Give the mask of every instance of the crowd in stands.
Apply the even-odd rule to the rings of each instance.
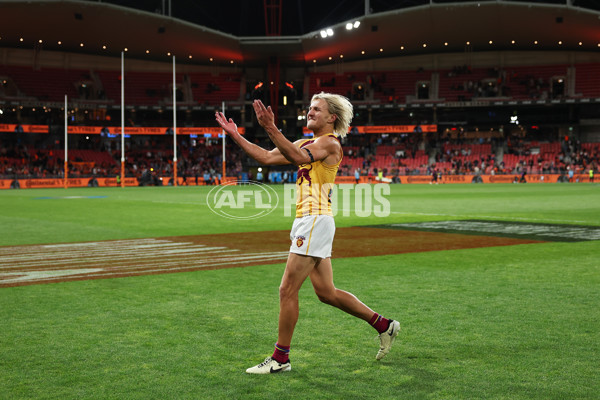
[[[521,71],[513,69],[509,70],[497,68],[479,69],[474,73],[470,67],[466,66],[456,67],[447,73],[447,77],[453,82],[449,85],[450,90],[460,92],[459,99],[463,101],[471,99],[502,97],[510,98],[514,97],[519,98],[525,97],[531,99],[547,99],[551,97],[559,97],[558,93],[552,94],[550,77],[546,76],[538,76],[532,71]],[[558,70],[555,72],[565,74],[564,70]],[[475,75],[475,79],[470,77]]]
[[[510,174],[551,174],[584,173],[590,169],[598,170],[600,166],[600,143],[582,143],[578,140],[567,137],[560,141],[550,142],[531,141],[524,137],[510,136],[505,139],[476,139],[466,140],[441,136],[438,140],[425,140],[422,135],[371,135],[349,135],[344,144],[344,157],[338,173],[344,176],[354,176],[357,172],[362,176],[377,176],[380,171],[386,176],[438,174],[449,175]],[[0,177],[38,178],[63,176],[64,150],[58,146],[51,148],[39,148],[16,144],[10,146],[0,145]],[[202,182],[215,183],[220,181],[222,168],[222,148],[220,143],[186,138],[180,141],[178,149],[178,176],[183,177],[185,183],[197,184],[198,180]],[[126,143],[126,176],[140,178],[144,175],[173,176],[173,158],[172,145],[167,142],[150,138]],[[102,142],[97,138],[95,143],[90,143],[90,149],[69,149],[69,177],[97,177],[120,175],[120,161],[121,151],[117,142]],[[248,171],[252,162],[236,146],[229,144],[226,149],[228,176],[239,176]],[[270,144],[257,142],[268,148]]]
[[[496,67],[487,68],[464,65],[446,69],[427,70],[421,67],[416,70],[373,72],[359,72],[355,71],[342,74],[331,72],[313,72],[309,78],[310,92],[324,90],[342,94],[355,101],[367,101],[383,103],[409,103],[415,101],[468,101],[492,98],[498,98],[516,100],[538,100],[559,99],[567,97],[566,80],[570,67],[574,68],[575,84],[574,97],[600,97],[600,81],[597,77],[597,64],[595,70],[593,64],[580,64],[573,66],[557,65]],[[434,79],[434,73],[438,76],[438,94],[430,93],[430,85]]]
[[[0,145],[0,177],[9,178],[62,178],[64,174],[64,148],[41,148],[31,147],[20,144],[9,146]],[[182,140],[178,149],[178,176],[183,177],[185,183],[197,184],[201,182],[218,183],[222,176],[222,144],[212,144],[208,141],[201,140],[195,141]],[[125,176],[140,179],[144,176],[173,176],[173,151],[167,142],[150,139],[128,142],[126,148]],[[70,149],[68,172],[70,177],[113,177],[121,174],[120,158],[122,153],[117,142],[102,142],[98,139],[95,143],[97,150],[81,149]],[[242,159],[239,150],[230,145],[226,147],[227,167],[228,173],[237,177],[242,172]]]
[[[524,170],[529,173],[558,173],[563,174],[572,171],[575,173],[583,173],[591,169],[597,170],[600,165],[600,144],[596,143],[582,143],[578,140],[570,138],[567,136],[563,140],[551,143],[542,143],[535,141],[529,141],[519,140],[507,141],[507,147],[508,151],[501,165],[505,173],[516,172],[518,173]]]
[[[562,173],[600,167],[598,144],[580,142],[572,138],[548,141],[506,133],[499,137],[477,136],[469,138],[441,134],[425,135],[415,132],[408,134],[358,134],[351,132],[344,142],[344,157],[339,173],[346,176],[376,176],[380,173],[393,176],[437,173],[446,174],[477,174]],[[467,100],[491,97],[506,97],[514,99],[542,99],[564,95],[559,78],[566,76],[568,68],[574,68],[586,83],[575,80],[578,96],[600,97],[600,80],[597,76],[597,64],[580,64],[573,66],[559,65],[500,68],[475,68],[465,65],[434,71],[419,68],[415,71],[355,72],[338,74],[334,72],[312,72],[307,75],[310,93],[324,90],[346,95],[356,102],[402,102],[421,98],[415,87],[430,80],[433,73],[439,74],[439,100]],[[5,65],[0,67],[0,74],[3,78],[0,98],[51,101],[62,101],[65,92],[75,99],[113,103],[120,98],[120,75],[115,71],[71,70],[44,68],[40,70]],[[64,153],[61,141],[21,141],[0,140],[0,176],[61,177],[63,173]],[[127,111],[125,126],[169,126],[172,115],[154,110],[150,106],[164,106],[170,92],[172,74],[156,72],[134,72],[129,74],[129,98],[143,107]],[[242,73],[222,73],[215,76],[208,73],[178,74],[178,99],[189,104],[216,104],[222,100],[239,101],[244,93]],[[76,144],[69,154],[69,176],[115,176],[120,174],[120,143],[96,136],[88,142]],[[218,182],[222,166],[221,143],[183,137],[178,144],[178,175],[194,181]],[[173,151],[167,135],[160,139],[143,138],[126,142],[126,175],[139,177],[145,174],[173,176]],[[27,108],[20,110],[5,111],[1,123],[31,124],[42,123],[50,126],[50,135],[63,127],[61,110]],[[83,125],[114,124],[111,120],[118,120],[121,110],[105,107],[78,113],[70,123]],[[227,145],[227,172],[236,176],[248,171],[253,164],[236,146]],[[198,114],[184,111],[178,121],[188,126],[209,126],[214,123],[212,113]],[[414,123],[399,119],[408,117],[389,113],[378,115],[380,124]],[[368,124],[364,113],[354,119],[357,124]],[[552,85],[559,82],[557,92]],[[272,147],[269,142],[260,145]]]
[[[114,70],[75,69],[67,69],[46,67],[34,69],[29,66],[16,66],[0,64],[0,98],[59,102],[64,100],[65,93],[71,100],[76,100],[90,104],[119,104],[121,97],[121,72]],[[190,105],[219,105],[223,101],[240,101],[242,78],[242,74],[238,72],[225,72],[217,74],[193,72],[186,74],[176,74],[176,97],[178,102]],[[125,93],[125,99],[128,105],[163,105],[172,103],[172,85],[173,75],[169,72],[158,72],[134,71],[126,73],[127,87]]]
[[[554,99],[566,96],[566,78],[572,68],[573,96],[593,98],[600,96],[600,80],[597,76],[598,64],[489,67],[475,67],[464,65],[448,68],[428,69],[420,67],[415,70],[329,72],[309,72],[307,76],[309,92],[314,93],[323,90],[345,95],[354,101],[364,101],[378,103],[404,103],[423,100],[436,101],[468,101],[483,98],[530,99]],[[121,77],[119,71],[111,70],[45,68],[36,69],[26,66],[0,65],[0,99],[14,99],[62,102],[66,93],[71,100],[93,105],[114,105],[120,103],[121,91]],[[234,102],[251,99],[252,89],[241,72],[228,72],[224,71],[216,74],[194,72],[176,75],[177,101],[183,105],[220,105],[221,101]],[[172,72],[158,72],[132,71],[127,73],[126,104],[138,106],[164,106],[172,103]],[[429,88],[437,75],[438,94],[429,93]],[[296,82],[297,89],[303,87],[302,82]],[[298,89],[297,99],[303,91]]]
[[[584,143],[567,137],[560,141],[550,142],[532,141],[518,135],[510,135],[506,138],[481,137],[469,140],[458,137],[451,138],[443,135],[436,141],[413,135],[362,135],[357,138],[349,136],[349,145],[344,146],[345,156],[340,169],[341,175],[352,176],[356,170],[363,176],[376,176],[381,169],[386,176],[442,174],[447,175],[472,175],[487,174],[496,175],[547,174],[567,174],[570,170],[577,174],[586,173],[590,168],[597,171],[600,166],[600,143]]]

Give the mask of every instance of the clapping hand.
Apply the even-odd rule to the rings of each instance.
[[[216,120],[219,124],[225,131],[228,135],[232,136],[239,135],[237,126],[231,118],[227,119],[223,113],[217,111],[215,114]]]
[[[274,114],[270,106],[266,107],[260,100],[254,100],[253,106],[256,114],[257,119],[259,123],[262,127],[266,129],[275,125],[275,119]]]

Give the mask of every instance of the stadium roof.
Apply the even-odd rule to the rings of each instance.
[[[207,65],[213,63],[249,66],[262,65],[271,57],[278,56],[283,65],[308,65],[405,55],[497,50],[600,51],[600,1],[495,1],[489,0],[456,2],[442,0],[434,1],[337,1],[291,0],[281,1],[281,36],[266,36],[264,0],[203,2],[191,0],[113,1],[79,1],[35,0],[28,1],[0,0],[0,47],[48,50],[116,56],[127,47],[128,57],[168,62],[170,55],[176,55],[179,62]],[[320,31],[329,27],[335,33],[322,39]],[[346,23],[360,21],[358,29],[346,30]]]

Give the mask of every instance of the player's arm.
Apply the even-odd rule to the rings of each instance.
[[[327,164],[333,165],[340,161],[341,155],[342,154],[341,147],[338,140],[330,136],[319,137],[315,142],[301,148],[309,157],[311,154],[314,161],[320,160],[325,162]],[[309,161],[313,163],[313,160]]]
[[[230,117],[228,121],[224,114],[220,112],[216,112],[216,120],[225,131],[242,149],[245,153],[258,162],[264,165],[282,165],[289,164],[289,162],[281,153],[277,148],[270,151],[250,142],[241,135],[239,134],[237,126]]]
[[[270,106],[267,108],[260,100],[255,100],[253,105],[260,125],[264,128],[272,141],[283,156],[291,163],[295,165],[307,164],[316,161],[325,160],[334,165],[339,159],[340,153],[338,141],[330,136],[318,138],[315,142],[302,148],[302,149],[295,143],[290,142],[277,128],[274,123],[274,116]]]

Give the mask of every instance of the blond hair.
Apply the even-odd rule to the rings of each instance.
[[[337,133],[341,138],[345,137],[348,132],[353,116],[353,107],[349,99],[341,95],[323,92],[313,95],[311,102],[317,99],[322,99],[328,104],[328,112],[336,116],[334,123],[334,133]]]

